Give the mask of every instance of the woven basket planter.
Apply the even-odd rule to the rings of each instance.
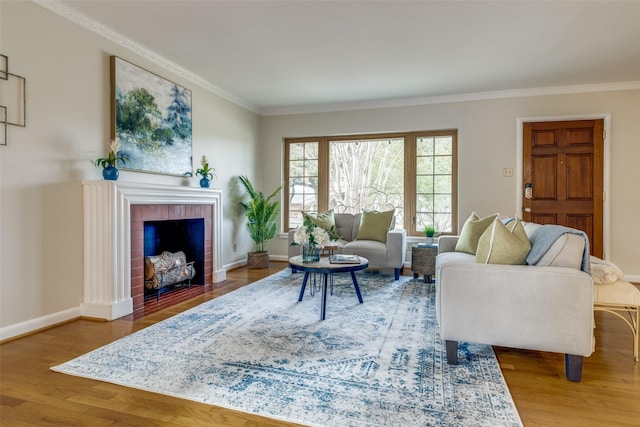
[[[247,264],[248,268],[269,268],[269,252],[248,252],[248,259]]]

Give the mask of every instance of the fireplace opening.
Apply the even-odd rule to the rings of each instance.
[[[195,218],[144,222],[143,249],[146,264],[151,265],[149,277],[145,277],[145,298],[152,296],[160,297],[160,294],[184,285],[205,285],[204,267],[205,263],[205,223],[203,218]],[[145,276],[147,276],[147,266],[145,266]]]

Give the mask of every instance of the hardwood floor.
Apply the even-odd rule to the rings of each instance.
[[[293,424],[176,398],[52,372],[49,368],[211,299],[219,296],[285,268],[285,263],[272,262],[268,270],[250,270],[242,268],[228,272],[227,280],[188,300],[171,307],[130,316],[110,322],[78,320],[0,345],[0,425],[5,426],[105,426],[116,425],[139,426],[293,426]],[[501,348],[495,348],[505,378],[525,426],[640,426],[640,363],[633,362],[631,333],[624,323],[610,314],[598,312],[596,318],[596,352],[584,361],[582,383],[568,382],[563,373],[563,355]]]

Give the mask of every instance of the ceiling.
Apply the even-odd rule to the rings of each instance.
[[[119,40],[125,40],[139,51],[150,52],[157,57],[182,69],[220,94],[264,115],[314,109],[377,105],[473,94],[611,84],[639,84],[640,74],[640,1],[350,1],[293,0],[285,1],[208,1],[170,0],[159,1],[71,0],[35,0],[46,7],[64,9],[66,16]]]

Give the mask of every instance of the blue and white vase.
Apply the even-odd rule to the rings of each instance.
[[[205,188],[209,188],[210,186],[210,179],[206,177],[204,177],[198,182],[200,183],[200,187]]]
[[[119,176],[119,172],[117,168],[111,165],[109,165],[103,169],[102,173],[104,180],[117,180]]]

